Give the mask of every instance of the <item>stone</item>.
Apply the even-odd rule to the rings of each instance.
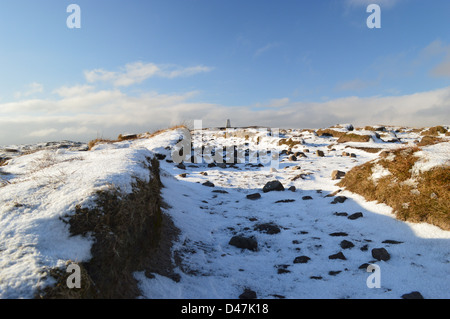
[[[350,214],[352,215],[348,216],[348,219],[353,220],[363,217],[363,214],[360,212],[356,212],[358,213]]]
[[[299,256],[295,258],[293,262],[294,264],[301,263],[307,263],[310,259],[310,257],[306,256]]]
[[[336,232],[329,234],[330,236],[339,237],[344,236],[348,236],[348,234],[344,232]]]
[[[331,174],[332,181],[333,180],[335,180],[340,179],[345,176],[346,173],[338,170],[334,170]]]
[[[257,296],[256,292],[250,289],[246,288],[243,293],[239,296],[239,299],[256,299],[257,297]]]
[[[187,176],[187,173],[181,173],[183,174],[179,174],[178,176],[184,178]]]
[[[393,240],[385,240],[381,243],[390,244],[401,244],[404,242]]]
[[[385,248],[376,248],[372,249],[372,257],[380,261],[387,261],[390,259],[390,255]]]
[[[296,187],[295,186],[291,186],[287,189],[290,191],[295,192],[296,191]]]
[[[182,169],[186,169],[186,166],[182,163],[178,163],[180,164],[176,165],[177,168]]]
[[[340,252],[329,256],[328,258],[331,259],[337,259],[346,260],[346,257],[342,254],[344,253]]]
[[[272,223],[262,223],[264,224],[259,224],[254,227],[254,230],[268,234],[271,234],[269,235],[280,233],[281,230],[280,230],[279,226],[276,225]]]
[[[304,196],[303,195],[302,200],[311,200],[314,199],[310,196]]]
[[[344,201],[348,198],[344,196],[336,196],[331,203],[332,204],[341,203],[346,202]]]
[[[335,212],[334,215],[339,216],[344,216],[344,217],[348,216],[348,213],[344,212]]]
[[[348,249],[354,247],[354,244],[351,242],[346,240],[342,240],[344,241],[341,241],[340,246],[343,249]]]
[[[279,200],[274,203],[286,203],[293,202],[296,200],[292,199],[282,199],[284,200]]]
[[[235,235],[237,236],[234,236],[230,239],[229,244],[238,248],[251,250],[252,251],[257,251],[257,249],[258,245],[256,240],[252,237],[246,237],[239,235]]]
[[[212,182],[208,181],[204,182],[202,185],[209,187],[215,187],[215,186]]]
[[[261,197],[260,193],[253,193],[255,194],[250,194],[246,196],[247,199],[254,200],[261,198]]]
[[[320,157],[324,157],[324,152],[320,150],[317,150],[316,153],[316,155]]]
[[[264,193],[272,191],[283,191],[285,190],[283,185],[277,180],[273,180],[275,181],[271,181],[265,184],[264,188],[263,186],[263,191]]]
[[[405,299],[424,299],[424,298],[421,294],[421,293],[417,291],[413,291],[413,292],[402,295],[402,298]]]
[[[297,157],[294,155],[290,155],[289,158],[290,161],[297,161]]]

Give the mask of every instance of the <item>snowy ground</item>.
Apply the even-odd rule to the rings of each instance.
[[[343,191],[337,195],[348,197],[343,203],[331,203],[335,197],[326,196],[339,189],[331,178],[333,170],[348,171],[353,167],[378,157],[378,153],[371,153],[345,146],[388,148],[400,147],[400,143],[386,142],[374,136],[371,142],[336,144],[336,138],[319,137],[312,132],[292,130],[282,137],[302,142],[292,149],[307,155],[290,161],[286,155],[262,167],[248,162],[224,167],[185,163],[185,169],[170,161],[171,150],[182,134],[178,130],[164,133],[153,138],[97,146],[90,152],[68,149],[46,150],[15,157],[2,170],[3,185],[0,189],[0,298],[29,298],[41,283],[43,267],[62,265],[68,260],[88,260],[90,239],[69,237],[67,227],[59,218],[72,212],[76,204],[90,205],[89,199],[95,190],[110,185],[118,186],[127,191],[134,177],[145,178],[142,163],[146,156],[158,153],[168,156],[161,162],[161,178],[164,185],[163,198],[171,207],[165,210],[182,233],[172,248],[174,255],[182,259],[175,271],[181,276],[178,282],[156,274],[150,279],[140,272],[135,274],[142,291],[142,298],[235,299],[247,289],[254,291],[258,298],[397,298],[413,291],[419,291],[424,298],[450,298],[450,233],[428,224],[412,224],[396,220],[389,207],[364,200],[359,196]],[[259,145],[255,145],[245,133],[225,138],[217,131],[202,131],[203,144],[216,147],[238,145],[255,149],[284,150],[287,145],[278,145],[279,140],[255,129],[255,137],[260,136]],[[255,251],[238,248],[228,243],[235,234],[255,238],[259,247]],[[368,288],[366,281],[371,274],[366,271],[367,264],[377,264],[380,268],[381,288]],[[262,188],[271,180],[279,180],[286,190],[263,193]],[[376,260],[370,252],[375,248],[385,248],[391,256],[387,261]],[[449,153],[433,156],[439,148],[427,147],[423,153],[440,164]],[[417,132],[396,133],[402,142],[412,143],[420,137]],[[280,231],[270,235],[256,227],[267,223]],[[251,200],[245,196],[259,192],[262,198]],[[347,217],[359,212],[363,216],[353,220]],[[206,181],[213,182],[214,188],[202,185]],[[343,258],[329,259],[341,251]],[[324,157],[315,154],[318,149],[324,152]],[[342,156],[343,150],[355,156]],[[49,160],[51,165],[39,165]],[[287,190],[295,185],[296,191]]]

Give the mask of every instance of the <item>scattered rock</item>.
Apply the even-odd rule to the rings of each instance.
[[[211,192],[217,193],[228,194],[228,192],[224,190],[214,190]]]
[[[424,299],[424,298],[421,294],[421,293],[417,291],[413,291],[413,292],[402,295],[402,298],[405,299]]]
[[[155,153],[155,157],[159,160],[164,160],[166,157],[166,155],[158,153]]]
[[[299,256],[295,258],[293,262],[294,264],[301,263],[307,263],[310,259],[310,257],[306,256]]]
[[[209,187],[215,187],[215,186],[212,182],[208,181],[204,182],[202,185]]]
[[[344,232],[336,232],[329,234],[330,236],[339,237],[344,236],[348,236],[348,234]]]
[[[324,278],[321,276],[310,276],[310,279],[320,280]]]
[[[235,235],[237,236],[234,236],[230,239],[229,244],[238,248],[247,249],[253,251],[257,251],[258,244],[257,243],[256,239],[252,237],[246,237],[239,235]]]
[[[294,155],[290,155],[289,158],[290,161],[297,161],[297,157]]]
[[[335,212],[334,215],[339,216],[344,216],[344,217],[349,215],[347,214],[349,213],[343,212]]]
[[[331,174],[332,181],[333,180],[335,180],[340,179],[345,176],[346,173],[338,170],[334,170]]]
[[[364,263],[357,268],[367,270],[367,267],[371,264],[367,263]]]
[[[181,173],[183,174],[179,174],[178,176],[184,178],[187,176],[187,173]]]
[[[358,213],[350,214],[352,215],[348,216],[348,219],[353,220],[363,217],[363,214],[360,212],[356,212]]]
[[[285,190],[283,185],[277,180],[273,180],[275,181],[271,181],[265,184],[264,188],[263,186],[263,191],[264,193],[272,191],[283,191]]]
[[[401,244],[404,242],[393,240],[385,240],[381,243],[390,244]]]
[[[209,174],[206,172],[200,172],[201,175],[206,176]]]
[[[176,165],[177,168],[182,169],[186,169],[186,166],[182,163],[178,163],[180,164]]]
[[[341,241],[340,245],[342,249],[348,249],[354,247],[354,244],[351,242],[346,240],[342,240],[344,241]]]
[[[262,223],[264,224],[259,224],[254,227],[254,231],[255,230],[268,234],[273,235],[271,234],[276,234],[280,232],[280,227],[272,223]]]
[[[332,204],[341,203],[346,202],[344,201],[348,198],[344,196],[338,196],[336,197],[335,197],[331,203]]]
[[[317,150],[316,153],[316,155],[320,157],[324,157],[324,152],[320,150]]]
[[[359,249],[362,251],[367,251],[368,249],[368,245],[367,244],[363,246]]]
[[[239,299],[256,299],[257,297],[257,296],[256,292],[250,289],[246,288],[245,288],[243,293],[239,296]]]
[[[373,249],[372,250],[372,257],[373,257],[378,260],[381,261],[381,260],[386,261],[390,259],[390,255],[385,248],[375,248]]]
[[[246,196],[247,199],[254,200],[261,198],[261,197],[260,193],[253,193],[255,194],[250,194]]]
[[[340,252],[329,256],[328,258],[331,259],[337,259],[346,260],[346,257],[342,254],[344,253]]]
[[[340,271],[329,271],[329,273],[327,273],[331,276],[334,276],[342,272]]]
[[[282,199],[284,200],[279,200],[274,203],[284,203],[293,202],[296,200],[292,199]]]
[[[295,192],[296,191],[296,187],[295,186],[291,186],[287,189],[290,191]]]
[[[274,266],[277,268],[277,273],[279,274],[290,273],[291,271],[287,269],[290,266],[285,264],[282,264]]]
[[[310,196],[304,196],[303,195],[302,200],[311,200],[314,199]]]

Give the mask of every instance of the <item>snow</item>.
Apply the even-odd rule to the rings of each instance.
[[[280,295],[290,299],[309,298],[399,298],[406,293],[417,290],[426,298],[449,298],[450,270],[450,232],[428,224],[417,224],[396,220],[389,206],[367,201],[358,195],[343,190],[339,195],[348,197],[344,203],[331,204],[333,198],[326,196],[339,189],[331,175],[332,170],[348,171],[353,167],[378,158],[378,154],[351,149],[357,158],[341,156],[353,143],[336,144],[334,138],[321,138],[310,132],[293,130],[279,137],[302,141],[292,151],[304,151],[307,156],[292,163],[285,154],[279,160],[260,167],[246,163],[225,167],[208,167],[206,163],[185,163],[185,170],[176,167],[176,163],[160,160],[162,195],[168,207],[163,210],[180,230],[180,236],[174,243],[172,253],[182,257],[182,262],[174,269],[180,276],[179,283],[158,274],[148,279],[143,272],[135,272],[143,298],[160,299],[235,299],[247,288],[254,290],[259,298],[270,299]],[[21,151],[0,169],[0,178],[6,182],[0,189],[0,298],[32,298],[37,289],[53,283],[42,275],[45,269],[64,265],[68,260],[87,261],[90,257],[91,237],[70,236],[68,227],[61,219],[73,213],[75,205],[89,207],[97,190],[115,186],[126,192],[131,192],[131,185],[137,178],[145,180],[150,177],[143,164],[156,153],[164,154],[170,160],[172,150],[184,133],[177,128],[152,137],[111,144],[99,144],[90,151],[82,151],[83,145],[65,148],[39,146],[38,151],[25,154],[20,146],[13,147]],[[196,136],[204,143],[216,148],[236,145],[250,147],[254,152],[268,150],[282,151],[287,145],[278,145],[278,140],[265,129],[248,129],[244,134],[238,130],[225,139],[222,131],[204,130]],[[422,159],[416,168],[422,170],[448,161],[449,142],[423,148],[418,154]],[[237,234],[255,237],[258,242],[258,251],[248,251],[229,245],[230,238]],[[370,273],[358,267],[365,263],[377,264],[381,271],[381,288],[367,288],[366,281]],[[286,191],[262,193],[264,183],[277,179],[284,185]],[[385,247],[392,257],[387,261],[376,261],[371,255],[371,249]],[[282,231],[271,235],[256,230],[255,226],[262,223],[275,223]],[[403,145],[376,140],[359,145],[392,149]],[[350,214],[361,212],[363,217],[353,220],[337,214],[343,212]],[[398,133],[400,139],[413,140],[416,133]],[[346,250],[340,247],[341,240],[351,241],[355,246]],[[386,172],[379,167],[374,170],[374,179],[385,176]],[[328,257],[341,251],[347,260],[333,260]],[[305,264],[292,262],[299,256],[307,256],[311,259]],[[261,192],[260,200],[248,200],[245,195]],[[335,232],[346,232],[346,237],[329,236]],[[201,185],[206,181],[214,182],[215,188]],[[399,244],[383,243],[386,239],[403,242]],[[316,156],[316,150],[324,151],[325,157]],[[291,186],[297,187],[295,193],[286,189]],[[296,201],[275,203],[284,199],[292,199]],[[302,200],[303,196],[311,196],[312,200]],[[302,173],[304,178],[292,179]],[[261,143],[255,145],[258,136]],[[284,267],[287,272],[278,273]],[[253,135],[245,138],[250,131]]]
[[[416,152],[414,155],[420,158],[417,161],[412,169],[414,174],[419,174],[420,172],[424,172],[430,170],[435,167],[439,166],[450,165],[450,142],[444,142],[424,147],[421,148],[421,151]]]

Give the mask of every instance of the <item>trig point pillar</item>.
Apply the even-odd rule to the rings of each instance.
[[[231,124],[230,119],[227,119],[226,126],[226,128],[231,128]]]

